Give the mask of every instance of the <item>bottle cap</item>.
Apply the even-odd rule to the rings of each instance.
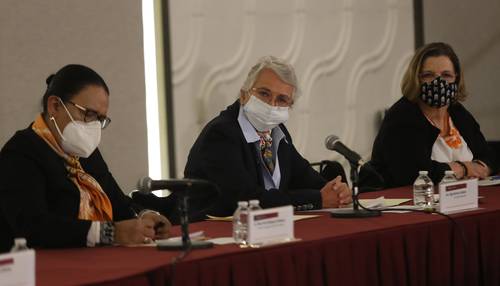
[[[251,205],[259,205],[260,201],[259,203],[259,200],[250,200],[249,203]]]
[[[246,201],[239,201],[238,204],[238,206],[246,206],[244,207],[248,206],[248,202]]]
[[[17,245],[26,245],[27,243],[26,239],[24,238],[15,238],[14,240],[14,244]]]

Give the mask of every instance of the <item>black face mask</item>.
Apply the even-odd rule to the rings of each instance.
[[[421,92],[420,97],[423,102],[432,107],[436,107],[437,108],[445,106],[455,101],[458,88],[457,83],[449,83],[445,80],[440,77],[437,77],[429,83],[424,82],[421,86]]]

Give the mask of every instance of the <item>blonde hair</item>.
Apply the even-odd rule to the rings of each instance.
[[[445,56],[449,58],[453,65],[455,71],[458,90],[456,99],[459,101],[464,101],[467,96],[464,80],[464,76],[458,57],[450,45],[440,42],[435,42],[423,46],[416,51],[408,66],[401,83],[401,89],[403,96],[414,103],[419,97],[421,84],[419,77],[424,62],[427,58],[432,57]]]

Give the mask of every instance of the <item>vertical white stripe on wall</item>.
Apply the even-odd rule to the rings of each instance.
[[[146,92],[146,110],[148,153],[148,175],[154,179],[160,179],[162,175],[160,140],[159,100],[158,95],[157,68],[155,26],[155,10],[154,1],[148,0],[143,0],[142,4],[144,55],[144,68]]]

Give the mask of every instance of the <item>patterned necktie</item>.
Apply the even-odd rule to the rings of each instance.
[[[271,175],[272,173],[273,175],[274,167],[274,162],[272,150],[272,142],[271,131],[268,131],[264,132],[257,132],[260,137],[259,145],[262,157],[265,164]]]

